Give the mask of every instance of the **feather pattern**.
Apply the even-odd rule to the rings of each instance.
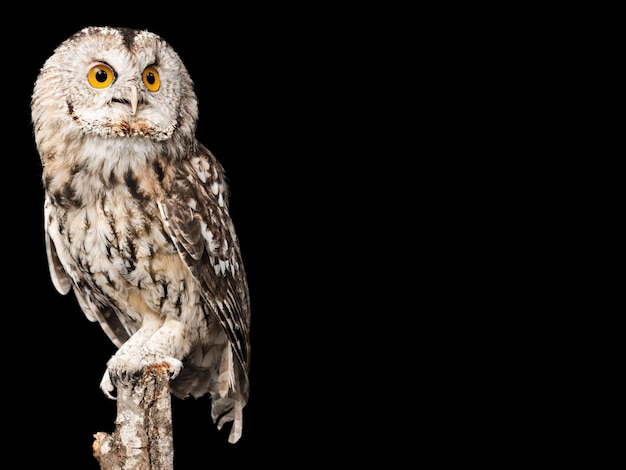
[[[171,196],[158,203],[163,222],[181,257],[196,280],[200,283],[202,295],[210,315],[215,315],[230,341],[222,352],[216,388],[211,389],[213,404],[213,418],[220,428],[225,422],[234,421],[230,439],[236,441],[241,435],[242,408],[247,401],[249,391],[248,376],[250,355],[249,342],[250,318],[247,279],[242,262],[239,244],[226,204],[228,197],[223,168],[208,149],[200,144],[197,157],[191,160],[197,164],[182,162],[178,169],[170,192]],[[173,391],[178,393],[174,382]],[[233,362],[233,351],[237,360]]]
[[[159,205],[164,223],[182,258],[202,287],[205,299],[219,320],[234,348],[235,353],[244,369],[247,369],[250,354],[248,341],[250,324],[249,305],[247,280],[244,270],[238,240],[226,204],[218,204],[217,200],[227,200],[227,189],[223,176],[223,169],[210,151],[200,144],[199,160],[203,162],[205,184],[192,166],[185,162],[178,171],[186,172],[187,177],[176,178],[171,192],[176,196],[165,199]],[[189,207],[188,200],[199,201],[194,210]],[[217,193],[206,189],[210,186],[218,188]]]

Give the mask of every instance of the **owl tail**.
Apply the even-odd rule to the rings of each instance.
[[[212,418],[218,429],[221,429],[223,425],[229,422],[233,422],[228,440],[232,444],[236,443],[240,438],[242,434],[243,422],[243,409],[246,403],[247,391],[247,381],[244,374],[243,381],[235,372],[240,370],[239,364],[234,362],[232,347],[228,345],[222,357],[218,381],[218,391],[212,394]],[[242,394],[242,387],[245,394]]]
[[[217,398],[217,400],[213,399],[212,408],[212,416],[214,423],[216,423],[218,430],[221,430],[223,425],[229,422],[233,422],[228,439],[229,443],[234,444],[241,438],[243,425],[243,409],[244,403],[239,394],[234,394],[234,396],[227,398]]]

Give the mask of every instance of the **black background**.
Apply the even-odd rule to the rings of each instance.
[[[361,169],[374,176],[373,187],[387,178],[370,164],[362,143],[375,137],[362,126],[370,119],[373,96],[368,76],[381,71],[361,59],[375,53],[376,25],[360,24],[359,11],[340,12],[239,7],[226,11],[205,5],[200,9],[180,4],[180,13],[155,9],[148,14],[132,12],[124,7],[100,6],[116,12],[67,14],[38,11],[39,25],[15,20],[14,32],[6,32],[3,82],[5,129],[3,208],[5,251],[5,293],[13,302],[4,311],[4,407],[11,417],[5,424],[4,445],[11,449],[25,445],[24,462],[32,468],[54,467],[99,469],[90,449],[96,432],[113,430],[116,405],[98,390],[106,362],[115,349],[97,324],[88,322],[72,296],[59,296],[49,279],[43,242],[41,170],[33,139],[29,105],[33,84],[43,62],[63,40],[86,25],[109,25],[148,29],[164,37],[179,52],[196,85],[200,111],[198,137],[224,165],[231,189],[231,213],[238,231],[249,280],[252,305],[251,399],[244,411],[244,433],[238,444],[227,444],[227,430],[217,431],[210,418],[210,399],[172,400],[176,470],[214,468],[223,462],[231,468],[283,464],[294,469],[313,462],[352,461],[353,455],[346,442],[358,444],[354,452],[372,452],[354,432],[377,435],[368,396],[381,390],[380,378],[357,374],[361,354],[375,355],[345,344],[360,336],[355,320],[370,322],[376,311],[356,306],[367,289],[352,284],[353,259],[360,257],[359,239],[346,231],[359,217],[361,195],[352,191],[352,181]],[[368,236],[375,239],[380,218],[373,213]]]

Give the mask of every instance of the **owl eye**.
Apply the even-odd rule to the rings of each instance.
[[[97,64],[90,69],[88,75],[88,80],[91,86],[95,88],[104,88],[110,85],[114,78],[114,71],[108,66],[104,64]]]
[[[160,79],[158,71],[154,67],[150,66],[143,71],[142,75],[143,81],[148,90],[154,92],[158,91],[160,87]]]

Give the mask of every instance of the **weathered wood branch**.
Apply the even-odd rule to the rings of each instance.
[[[93,454],[98,461],[102,470],[173,470],[173,443],[171,413],[171,397],[169,385],[170,370],[167,364],[160,364],[145,368],[139,380],[126,384],[118,384],[117,395],[117,414],[114,433],[99,432],[94,435]]]

